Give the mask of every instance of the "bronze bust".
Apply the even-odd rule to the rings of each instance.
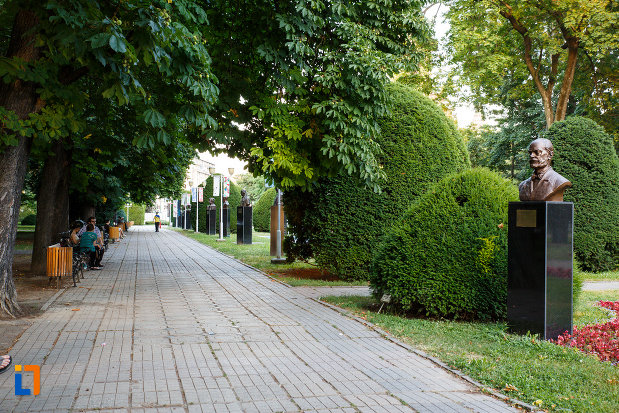
[[[251,203],[250,198],[245,189],[244,189],[242,190],[241,191],[241,197],[242,195],[241,206],[243,207],[247,207],[251,206]]]
[[[214,198],[209,198],[209,205],[207,206],[207,210],[216,210],[216,206],[214,202]]]
[[[551,166],[552,158],[554,154],[554,149],[550,140],[543,138],[539,138],[531,142],[528,149],[530,166],[535,170],[532,176],[519,184],[519,195],[520,201],[563,201],[563,194],[565,189],[572,186],[571,182],[553,170]]]

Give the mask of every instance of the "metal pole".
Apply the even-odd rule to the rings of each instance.
[[[281,189],[278,188],[278,198],[277,219],[277,235],[276,240],[277,244],[276,246],[277,258],[281,260]]]
[[[223,174],[221,174],[220,177],[220,224],[219,241],[223,241]]]
[[[196,195],[196,227],[195,232],[200,232],[198,231],[199,213],[199,208],[198,210],[199,204],[199,196],[198,189],[197,186],[195,191]]]

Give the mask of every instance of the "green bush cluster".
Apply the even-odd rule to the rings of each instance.
[[[21,221],[21,225],[36,225],[36,214],[32,214],[25,216]]]
[[[497,319],[506,316],[507,272],[507,215],[508,201],[518,201],[518,191],[515,185],[494,172],[484,169],[478,168],[447,176],[429,191],[416,200],[400,221],[390,229],[372,261],[370,281],[373,292],[377,297],[387,294],[391,295],[392,303],[402,310],[423,313],[430,316],[484,319]]]
[[[204,202],[201,202],[199,206],[199,232],[207,233],[207,208],[209,204],[209,199],[214,197],[217,208],[216,218],[218,223],[220,219],[219,215],[220,211],[220,196],[213,197],[213,177],[211,176],[206,180],[202,186],[204,187],[203,194]],[[230,211],[230,229],[231,233],[236,233],[236,210],[241,202],[241,188],[230,180],[230,196],[228,200]],[[196,203],[192,202],[191,207],[193,220],[195,225],[195,217]],[[220,179],[219,175],[215,175],[215,179]]]
[[[274,202],[277,195],[277,192],[275,188],[270,188],[265,192],[264,192],[258,201],[254,206],[253,211],[253,226],[255,231],[266,232],[270,232],[270,209]]]
[[[129,221],[134,221],[134,225],[142,225],[144,224],[145,216],[145,207],[146,206],[133,204],[133,205],[129,207],[129,212],[128,217]]]
[[[387,117],[379,120],[382,132],[377,141],[383,153],[378,156],[387,180],[381,183],[382,194],[375,193],[348,175],[321,180],[311,193],[298,190],[287,191],[284,196],[285,209],[290,232],[285,241],[285,250],[288,258],[308,258],[313,256],[321,268],[344,279],[367,279],[371,257],[385,231],[403,214],[415,198],[424,193],[428,187],[447,174],[470,168],[469,157],[463,140],[452,121],[448,119],[439,107],[427,97],[405,85],[394,84],[389,87],[388,93],[392,103],[391,114]]]
[[[587,118],[572,116],[563,121],[554,123],[546,135],[552,142],[555,149],[553,168],[572,182],[573,187],[566,190],[564,200],[574,202],[574,248],[575,256],[584,271],[603,271],[616,269],[619,265],[619,159],[615,150],[612,137],[599,125]]]

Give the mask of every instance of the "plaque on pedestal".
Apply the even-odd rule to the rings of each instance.
[[[217,230],[217,225],[216,210],[212,209],[208,209],[210,210],[207,210],[207,234],[212,235],[216,234]]]
[[[230,235],[230,209],[224,206],[223,213],[223,237],[229,237]]]
[[[509,202],[508,218],[509,223],[508,242],[508,275],[507,316],[510,329],[516,332],[538,334],[544,339],[555,339],[566,331],[572,332],[573,309],[572,296],[573,254],[573,203],[561,202],[529,201],[531,202]]]
[[[252,244],[252,223],[253,225],[252,216],[252,206],[238,206],[237,209],[237,244]]]

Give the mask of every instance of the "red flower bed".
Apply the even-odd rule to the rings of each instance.
[[[586,353],[596,354],[601,361],[609,361],[614,364],[619,364],[619,317],[609,322],[601,324],[588,325],[579,329],[576,326],[572,335],[567,332],[557,338],[555,343],[567,347],[575,347]],[[619,316],[619,301],[601,301],[597,304],[603,307],[615,311]]]

